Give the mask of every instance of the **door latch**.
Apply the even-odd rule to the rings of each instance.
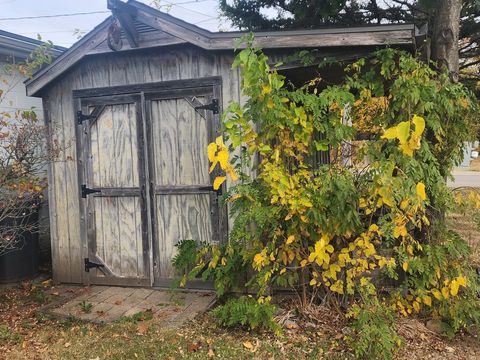
[[[85,258],[84,260],[85,268],[85,272],[89,272],[91,268],[103,268],[104,266],[105,265],[93,262],[90,261],[89,258]]]
[[[81,186],[81,190],[82,198],[86,198],[88,194],[99,193],[101,192],[101,190],[88,188],[85,184],[82,184]]]
[[[212,99],[212,101],[210,104],[195,106],[194,110],[209,110],[213,112],[213,114],[218,114],[219,112],[219,103],[218,99]]]

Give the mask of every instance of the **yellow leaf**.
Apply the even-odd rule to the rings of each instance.
[[[406,143],[410,132],[410,122],[408,121],[403,121],[405,122],[400,122],[396,127],[396,136],[400,142],[401,144]]]
[[[406,273],[408,269],[408,263],[409,262],[405,261],[402,266],[403,269]]]
[[[456,279],[454,279],[450,284],[450,293],[452,296],[456,296],[458,294],[459,286],[459,285]]]
[[[241,196],[240,194],[235,194],[233,195],[226,200],[229,202],[233,202],[238,199],[242,197]]]
[[[410,202],[406,199],[405,199],[401,201],[400,206],[401,209],[404,210],[408,207],[409,203]]]
[[[414,115],[412,121],[415,126],[414,134],[418,137],[420,137],[422,134],[425,128],[425,122],[424,118],[416,115]]]
[[[222,136],[218,136],[215,141],[215,142],[218,147],[225,148],[225,145],[223,141],[223,137]]]
[[[290,244],[294,242],[295,238],[295,237],[294,235],[290,235],[287,239],[286,244]]]
[[[466,287],[466,278],[463,276],[458,276],[456,280],[459,285]]]
[[[229,165],[228,162],[229,155],[227,150],[225,149],[221,150],[220,150],[217,155],[218,162],[220,163],[221,168],[225,170],[228,166]]]
[[[413,150],[408,143],[401,143],[400,146],[399,146],[403,153],[408,156],[411,157],[413,156]]]
[[[416,186],[417,193],[420,198],[425,201],[426,199],[425,185],[421,182],[419,182]]]
[[[217,150],[217,145],[214,143],[210,143],[207,148],[208,156],[208,158],[210,162],[214,162],[215,158],[215,154]]]
[[[281,275],[286,272],[286,268],[284,268],[280,271],[280,275]]]
[[[394,127],[386,130],[382,136],[383,139],[395,139],[397,136],[397,129]]]
[[[249,341],[245,341],[243,344],[244,347],[251,350],[252,348],[253,350],[253,344]]]
[[[361,208],[365,208],[367,205],[367,203],[365,199],[364,198],[360,198],[359,201],[359,207]]]
[[[394,237],[397,238],[400,236],[406,236],[407,232],[405,225],[397,225],[399,226],[395,226],[393,234]]]
[[[311,280],[309,284],[312,286],[316,285],[317,284],[317,280],[314,278],[312,279]]]
[[[228,165],[226,169],[225,169],[227,173],[230,177],[233,182],[237,181],[239,177],[238,178],[238,174],[235,171],[233,167],[229,164]]]
[[[413,305],[413,307],[417,313],[420,311],[420,304],[416,301],[414,301],[412,305]]]
[[[436,289],[434,289],[433,288],[432,293],[437,300],[442,300],[442,296],[441,292]]]
[[[442,295],[445,299],[448,299],[449,297],[449,289],[447,287],[443,287],[441,291]]]
[[[223,183],[226,179],[226,176],[220,176],[215,178],[213,185],[214,190],[218,190]]]
[[[423,298],[423,302],[428,306],[431,306],[432,304],[432,300],[430,296],[426,296]]]

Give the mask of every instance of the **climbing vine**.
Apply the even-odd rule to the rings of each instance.
[[[208,152],[213,169],[219,166],[224,173],[213,182],[216,189],[229,178],[231,183],[224,199],[235,219],[227,244],[220,246],[201,246],[193,272],[185,274],[184,281],[200,274],[214,279],[220,294],[230,288],[239,269],[250,276],[245,286],[255,292],[259,302],[270,302],[275,287],[290,287],[298,291],[304,304],[323,301],[341,307],[361,306],[362,299],[374,298],[392,311],[405,315],[423,313],[446,320],[454,331],[479,318],[475,275],[467,262],[469,248],[457,234],[445,228],[442,218],[453,198],[445,183],[445,178],[462,156],[462,144],[475,132],[477,104],[473,96],[460,84],[452,83],[446,75],[437,73],[409,54],[391,49],[382,50],[369,57],[345,66],[345,79],[341,84],[325,86],[319,77],[300,87],[294,88],[260,50],[253,47],[250,39],[249,46],[238,54],[233,66],[240,68],[242,75],[242,94],[248,99],[245,104],[231,103],[223,116],[224,137],[209,145]],[[328,164],[316,161],[321,153],[330,157]]]

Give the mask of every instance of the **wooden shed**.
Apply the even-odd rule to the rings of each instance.
[[[64,149],[59,159],[49,165],[49,194],[53,271],[55,282],[117,285],[168,286],[173,275],[171,261],[175,244],[183,238],[209,242],[223,242],[228,234],[228,216],[226,208],[219,205],[218,195],[211,186],[213,174],[208,174],[207,144],[220,134],[220,116],[223,107],[232,101],[241,102],[239,71],[231,67],[234,56],[235,41],[243,34],[239,32],[210,32],[132,0],[125,3],[118,0],[109,0],[107,5],[113,14],[49,65],[34,75],[26,84],[28,95],[42,98],[51,142],[56,142]],[[414,26],[407,24],[313,30],[262,32],[254,34],[256,43],[277,60],[301,49],[317,49],[321,57],[355,58],[380,47],[390,46],[401,47],[413,51],[418,34]],[[285,63],[285,71],[299,72],[298,65]]]

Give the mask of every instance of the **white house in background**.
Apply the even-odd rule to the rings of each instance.
[[[19,73],[5,74],[5,65],[9,64],[13,64],[25,61],[28,56],[32,51],[44,42],[38,40],[12,33],[0,30],[0,76],[2,80],[0,83],[0,90],[4,91],[0,98],[0,112],[5,112],[14,113],[18,110],[28,110],[34,107],[40,119],[43,117],[42,103],[41,99],[27,96],[24,83],[24,79]],[[61,54],[66,48],[55,46],[52,49],[53,56],[55,57]]]

